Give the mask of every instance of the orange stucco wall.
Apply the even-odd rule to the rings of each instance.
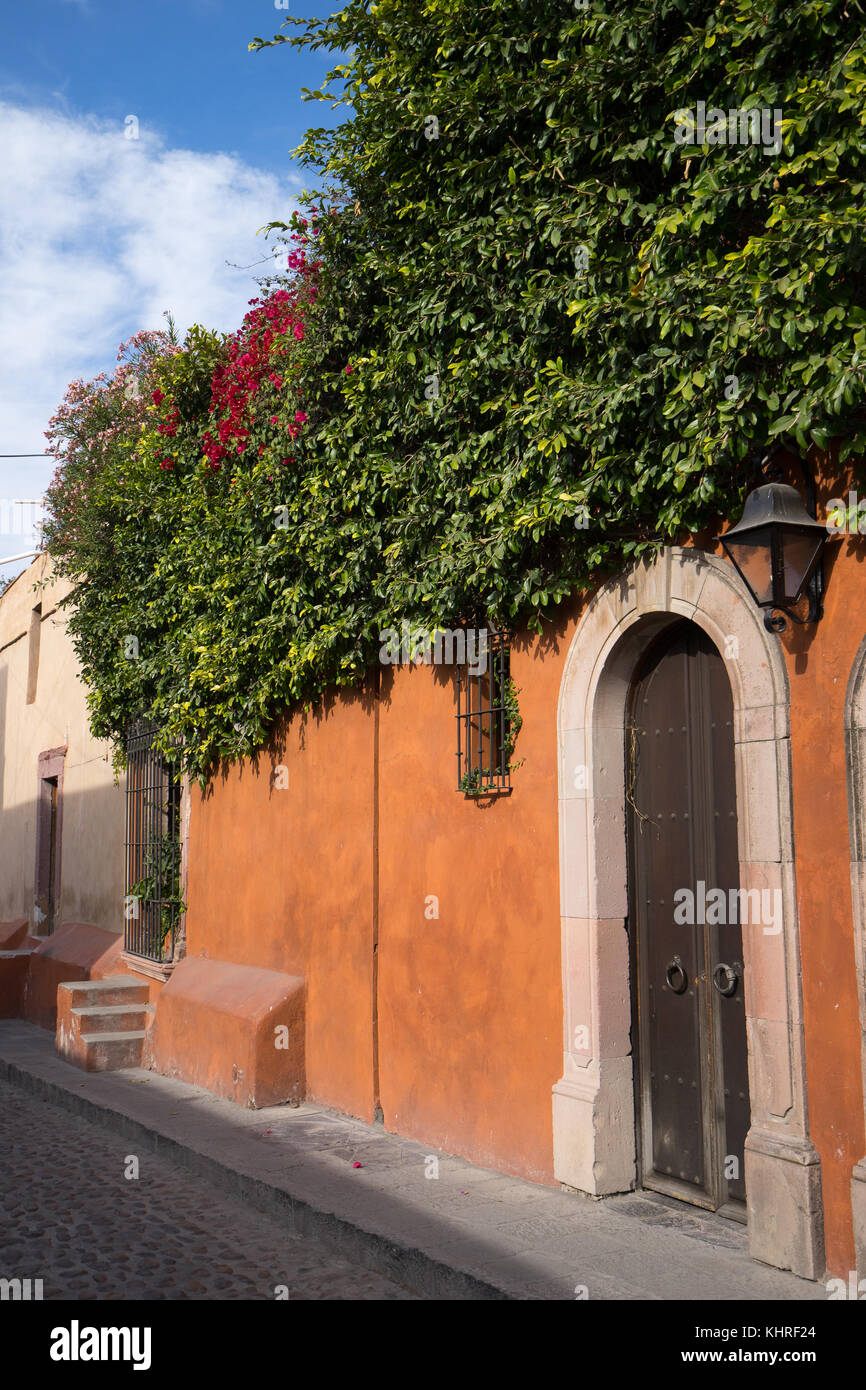
[[[306,1063],[309,1096],[371,1120],[379,1103],[389,1128],[538,1181],[553,1182],[551,1090],[562,1069],[562,1020],[555,715],[562,664],[574,623],[573,613],[547,641],[543,660],[536,642],[517,643],[511,653],[524,721],[513,796],[477,803],[458,795],[453,683],[432,668],[399,667],[383,674],[377,716],[372,696],[341,697],[324,715],[298,715],[289,722],[281,744],[259,762],[232,768],[205,796],[192,792],[187,927],[187,952],[304,976],[306,984]],[[277,790],[274,768],[287,768],[288,789]],[[374,821],[374,764],[378,771],[378,822]],[[377,1053],[374,1049],[374,1007],[378,1008]]]
[[[817,626],[791,631],[783,636],[792,695],[791,710],[794,825],[803,986],[807,1077],[811,1136],[821,1156],[828,1268],[831,1274],[844,1275],[855,1267],[850,1198],[851,1167],[864,1155],[864,1105],[850,879],[849,819],[844,730],[844,706],[849,675],[866,627],[863,562],[866,557],[866,536],[846,539],[827,547],[825,616]],[[821,492],[826,497],[847,494],[847,484]]]
[[[512,647],[512,666],[524,721],[515,756],[522,760],[511,796],[476,803],[456,793],[455,704],[451,680],[431,667],[383,670],[377,700],[372,682],[364,694],[336,698],[324,713],[297,715],[288,722],[281,746],[217,780],[207,797],[193,792],[187,925],[188,952],[303,976],[306,989],[306,1065],[309,1097],[370,1120],[380,1103],[387,1128],[541,1183],[553,1181],[551,1089],[562,1069],[562,1042],[556,712],[564,662],[579,614],[573,604],[541,639],[523,638]],[[802,952],[810,1131],[821,1158],[829,1271],[841,1275],[854,1266],[849,1187],[852,1165],[865,1154],[860,1039],[850,886],[843,705],[849,673],[866,625],[862,594],[866,537],[839,545],[827,566],[826,616],[816,629],[791,629],[781,637],[790,677],[795,850]],[[822,502],[848,488],[829,479],[819,493]],[[288,770],[288,789],[276,789],[272,770],[279,764]]]
[[[556,710],[561,669],[574,623],[563,623],[541,654],[536,643],[520,642],[512,646],[511,667],[524,720],[514,758],[525,762],[514,774],[512,795],[474,800],[457,794],[455,703],[452,676],[432,676],[430,668],[399,667],[384,685],[380,724],[380,888],[379,1041],[382,1108],[389,1128],[528,1178],[552,1182],[552,1087],[561,1074],[563,1042],[558,849]]]
[[[306,988],[306,1044],[308,1096],[363,1118],[373,1119],[373,989],[372,914],[373,896],[373,810],[372,773],[374,714],[370,699],[346,696],[325,715],[292,719],[281,746],[259,760],[259,767],[244,763],[216,782],[204,798],[194,789],[191,804],[187,928],[187,953],[304,977]],[[273,774],[274,767],[285,767],[289,786],[280,789]]]

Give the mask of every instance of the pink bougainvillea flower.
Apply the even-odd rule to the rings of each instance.
[[[299,341],[303,340],[304,336],[304,329],[302,324],[296,323],[294,326],[293,331],[294,337]]]
[[[304,412],[300,410],[296,412],[294,417],[295,421],[302,424],[307,422],[308,416]]]
[[[278,423],[278,417],[276,416],[271,416],[270,419],[270,423],[273,425]]]
[[[351,365],[347,365],[345,368],[345,372],[346,374],[350,374],[354,371]]]
[[[360,1161],[355,1161],[353,1164],[353,1168],[358,1169],[363,1167],[362,1163],[358,1162]]]

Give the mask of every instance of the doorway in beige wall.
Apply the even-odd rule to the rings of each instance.
[[[36,815],[36,856],[33,931],[39,935],[50,935],[58,924],[61,876],[62,787],[66,748],[49,750],[39,754]]]

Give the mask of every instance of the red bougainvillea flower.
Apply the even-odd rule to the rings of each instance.
[[[170,471],[174,469],[174,460],[170,458],[165,458],[160,464],[160,469],[163,470]]]
[[[164,398],[164,393],[159,389],[155,389],[152,394],[152,400],[157,406],[161,405]]]
[[[350,374],[354,371],[351,365],[347,365],[345,368],[345,372],[346,374]]]
[[[310,260],[296,232],[293,237],[295,245],[287,259],[288,267],[298,273],[290,289],[281,289],[262,299],[252,299],[240,329],[228,339],[226,356],[214,372],[211,383],[210,428],[204,435],[202,450],[204,466],[214,472],[234,453],[241,454],[253,448],[251,434],[258,421],[268,420],[271,427],[281,428],[281,416],[276,413],[267,416],[266,409],[280,411],[283,403],[265,393],[280,392],[289,381],[284,370],[278,369],[277,359],[287,353],[286,341],[292,335],[297,342],[304,338],[304,316],[312,301],[315,287],[312,281],[321,264]],[[293,438],[307,417],[301,411],[287,428]],[[180,419],[175,412],[170,412],[162,431],[169,434]],[[257,446],[257,457],[267,456],[267,445]]]
[[[295,463],[294,457],[289,457],[281,460],[281,465],[285,466],[293,464]]]
[[[296,412],[294,417],[295,421],[301,424],[306,423],[308,419],[308,417],[305,412],[299,410]]]

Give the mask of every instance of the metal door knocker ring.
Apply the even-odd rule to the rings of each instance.
[[[722,995],[728,997],[733,995],[737,988],[738,974],[735,968],[727,964],[719,963],[715,967],[712,974],[713,983],[717,991]]]
[[[688,979],[680,957],[676,955],[669,964],[665,973],[665,977],[668,987],[676,994],[681,994],[685,992],[688,984]],[[678,984],[674,983],[674,976],[679,976]]]

